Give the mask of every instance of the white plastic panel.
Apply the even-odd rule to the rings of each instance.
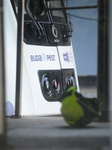
[[[23,56],[28,67],[35,68],[37,70],[47,70],[51,69],[55,70],[60,69],[60,67],[58,55],[56,47],[48,46],[38,46],[28,45],[24,44],[23,53],[24,53],[23,55],[25,56]],[[32,72],[30,71],[29,71],[30,73]]]
[[[56,47],[35,46],[31,46],[24,44],[23,59],[23,76],[22,95],[22,105],[21,114],[24,115],[40,115],[55,114],[60,113],[60,106],[61,106],[60,102],[47,102],[43,96],[40,86],[40,84],[37,72],[39,70],[60,70],[60,67],[58,58],[57,51]]]
[[[75,66],[75,62],[74,55],[72,45],[70,46],[58,46],[58,48],[60,59],[62,69],[64,69],[69,68],[69,69],[77,67]]]

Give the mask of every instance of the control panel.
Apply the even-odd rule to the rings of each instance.
[[[41,70],[39,72],[38,70],[39,81],[40,79],[40,84],[43,95],[47,101],[55,101],[59,100],[59,99],[63,93],[62,83],[62,79],[61,72],[60,70],[44,70],[46,71]]]
[[[75,75],[74,74],[74,70],[72,69],[64,69],[62,70],[63,84],[63,90],[66,91],[69,87],[73,86],[77,86],[76,83]]]
[[[63,70],[39,70],[38,73],[40,84],[42,92],[42,93],[44,97],[47,101],[60,101],[60,99],[62,95],[66,90],[68,88],[71,86],[76,86],[76,83],[74,74],[74,70],[72,69],[65,69]]]

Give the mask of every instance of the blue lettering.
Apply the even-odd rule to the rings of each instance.
[[[42,56],[40,55],[30,55],[31,62],[32,61],[42,61]]]
[[[50,61],[55,61],[55,55],[47,55],[47,60]]]
[[[41,55],[30,55],[30,60],[33,61],[55,61],[55,55],[43,55],[45,56]]]

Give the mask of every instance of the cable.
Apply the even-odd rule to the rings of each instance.
[[[68,14],[72,17],[73,17],[86,20],[94,21],[98,21],[98,19],[85,17],[75,15],[68,13],[66,14]]]

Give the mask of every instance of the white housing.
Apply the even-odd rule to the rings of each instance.
[[[61,104],[60,102],[50,102],[46,101],[42,93],[38,76],[38,70],[58,70],[65,69],[74,68],[76,78],[77,86],[78,87],[77,75],[76,70],[74,55],[73,53],[72,46],[57,46],[59,47],[53,46],[42,46],[28,45],[24,43],[23,50],[23,62],[22,83],[22,96],[21,102],[22,100],[21,111],[21,116],[34,115],[45,115],[56,114],[60,114],[60,110]],[[6,101],[11,103],[15,109],[15,101],[16,73],[16,64],[17,46],[16,48],[17,42],[17,21],[14,14],[11,4],[9,0],[4,0],[4,15],[5,35],[5,63],[6,71],[5,69],[6,75]],[[70,60],[69,62],[64,61],[63,54],[64,53],[68,53]],[[47,59],[47,55],[53,55],[55,58],[54,62],[49,59]],[[35,60],[35,56],[38,60],[36,62]],[[37,58],[39,56],[41,56],[41,59]]]

